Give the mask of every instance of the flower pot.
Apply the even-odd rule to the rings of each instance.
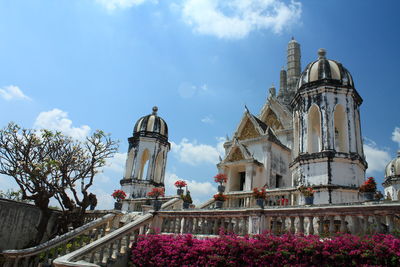
[[[305,205],[312,205],[314,200],[314,197],[312,196],[305,196]]]
[[[188,202],[183,202],[183,209],[189,209],[190,203]]]
[[[178,189],[177,190],[177,195],[179,195],[179,196],[183,195],[184,190],[180,188]]]
[[[225,186],[221,185],[219,185],[218,188],[218,192],[223,193],[225,190]]]
[[[216,200],[215,203],[215,208],[222,208],[223,204],[223,201]]]
[[[121,210],[122,208],[122,203],[120,202],[115,202],[114,205],[114,209],[117,210]]]
[[[161,209],[162,202],[158,200],[154,200],[153,203],[153,207],[155,211],[157,211]]]
[[[366,201],[372,201],[374,198],[374,192],[364,192],[363,194]]]
[[[263,209],[265,204],[265,199],[261,198],[257,198],[259,199],[256,199],[256,203],[259,207]]]

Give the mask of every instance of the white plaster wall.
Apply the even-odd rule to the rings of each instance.
[[[359,202],[359,196],[357,191],[332,190],[331,193],[331,204],[348,203]],[[316,190],[316,192],[314,195],[314,204],[329,204],[329,193],[327,189],[319,189],[321,190]],[[304,205],[305,203],[304,196],[300,196],[300,205]]]
[[[304,164],[300,166],[301,170],[302,175],[303,173],[304,179],[304,183],[307,185],[324,185],[328,184],[327,162],[318,162],[316,163]]]
[[[332,184],[348,186],[359,186],[362,182],[364,179],[364,177],[362,169],[357,165],[344,162],[331,162],[332,178],[331,184],[332,182]]]
[[[384,192],[385,198],[387,197],[388,193],[390,193],[391,199],[394,200],[400,200],[398,197],[399,196],[400,188],[400,184],[396,183],[395,183],[391,185],[385,188],[384,187]]]

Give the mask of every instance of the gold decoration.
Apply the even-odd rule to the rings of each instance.
[[[248,119],[247,120],[243,128],[240,133],[238,139],[240,140],[244,140],[259,137],[259,134],[255,128],[252,122]]]
[[[263,120],[267,125],[275,130],[278,130],[283,129],[283,125],[281,123],[278,119],[275,113],[270,109],[266,112],[265,119]]]
[[[239,148],[235,148],[235,150],[231,154],[229,158],[229,161],[232,162],[242,160],[244,159],[243,155],[240,149]]]

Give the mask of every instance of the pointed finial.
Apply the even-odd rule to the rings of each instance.
[[[318,55],[320,59],[325,58],[326,54],[327,53],[325,49],[321,48],[318,50]]]
[[[249,114],[250,112],[247,106],[245,104],[245,109]]]
[[[293,35],[291,38],[291,40],[295,40]]]
[[[158,107],[156,106],[155,105],[152,109],[153,112],[152,113],[153,115],[157,115]]]

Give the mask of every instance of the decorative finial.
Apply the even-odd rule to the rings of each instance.
[[[400,150],[398,150],[397,153],[397,157],[400,157]]]
[[[269,89],[269,95],[273,97],[277,96],[276,95],[276,89],[273,83],[272,83],[271,87]]]
[[[250,112],[247,106],[245,104],[245,109],[249,114]]]
[[[292,35],[291,40],[294,40],[294,36],[293,37]]]
[[[325,49],[321,48],[318,50],[318,54],[319,58],[325,58],[326,54],[327,53]]]
[[[157,115],[158,108],[159,107],[155,106],[152,108],[153,113],[151,114],[156,115]]]

